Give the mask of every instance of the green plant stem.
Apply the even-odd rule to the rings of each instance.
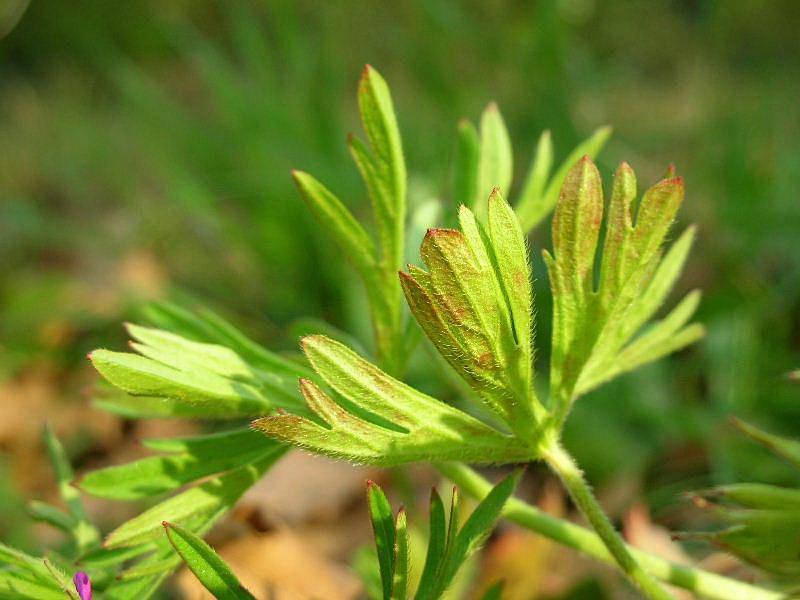
[[[784,594],[755,586],[697,568],[676,564],[657,556],[628,546],[628,551],[642,567],[655,577],[665,582],[688,590],[701,597],[717,600],[781,600],[785,598]],[[599,536],[586,528],[548,514],[516,498],[512,497],[506,504],[503,513],[511,521],[525,528],[540,534],[565,546],[572,548],[607,564],[615,565],[616,561]],[[472,469],[460,463],[442,463],[435,465],[441,474],[456,484],[460,490],[478,500],[482,500],[492,488],[491,484]]]
[[[595,497],[582,472],[568,452],[556,443],[551,443],[543,449],[542,456],[553,471],[557,473],[575,503],[587,518],[622,570],[635,585],[651,600],[673,600],[673,596],[669,593],[652,577],[645,571],[632,555]]]

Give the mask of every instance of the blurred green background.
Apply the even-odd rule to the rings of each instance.
[[[616,132],[598,162],[606,176],[624,158],[635,167],[642,187],[657,180],[671,161],[686,178],[688,194],[678,227],[698,222],[700,237],[675,297],[696,286],[705,292],[699,320],[708,326],[708,338],[698,346],[608,385],[580,402],[566,439],[595,482],[610,485],[623,478],[647,493],[657,517],[670,526],[679,525],[677,492],[735,479],[791,482],[792,473],[733,435],[725,418],[735,413],[781,433],[800,436],[800,393],[783,375],[800,364],[800,4],[791,0],[773,2],[676,0],[550,0],[535,2],[223,2],[171,0],[128,2],[33,0],[14,28],[15,13],[24,3],[5,0],[0,50],[0,414],[13,417],[0,431],[0,471],[13,473],[27,450],[14,439],[20,427],[38,431],[43,416],[71,410],[72,447],[91,452],[94,414],[86,408],[86,387],[94,379],[83,355],[96,346],[122,347],[122,323],[147,299],[164,298],[219,308],[258,340],[278,350],[296,347],[293,322],[310,315],[368,337],[363,299],[352,273],[306,210],[288,175],[293,166],[312,172],[364,215],[367,197],[343,141],[358,126],[355,87],[364,62],[378,67],[392,87],[411,175],[411,202],[439,197],[450,211],[449,180],[456,125],[461,116],[476,119],[488,100],[498,101],[513,139],[519,185],[540,131],[550,128],[560,157],[594,128],[609,123]],[[548,286],[538,251],[550,244],[546,225],[532,234],[537,281],[539,366],[546,364],[549,329]],[[32,484],[3,476],[2,514],[15,515]],[[0,533],[17,539],[24,534],[7,519]],[[41,410],[31,408],[31,393],[43,395]]]

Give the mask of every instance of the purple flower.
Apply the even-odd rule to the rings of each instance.
[[[73,580],[76,590],[81,600],[92,600],[92,595],[91,582],[89,576],[83,570],[75,573]]]

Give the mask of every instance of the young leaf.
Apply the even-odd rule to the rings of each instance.
[[[783,458],[795,466],[800,468],[800,442],[790,439],[769,433],[750,424],[738,418],[734,418],[733,421],[735,426],[752,440],[762,445],[777,455]]]
[[[498,188],[502,194],[508,195],[513,176],[513,161],[511,144],[508,132],[496,103],[490,103],[482,114],[480,126],[480,154],[479,158],[477,194],[472,198],[472,205],[482,212],[486,209],[480,204],[494,188]]]
[[[477,195],[478,185],[478,173],[480,154],[480,138],[474,125],[467,120],[461,120],[458,125],[458,134],[454,165],[454,199],[456,206],[463,204],[472,204]]]
[[[429,518],[429,532],[427,553],[421,577],[418,586],[417,600],[422,600],[427,597],[425,590],[433,589],[434,583],[445,555],[447,540],[447,530],[444,503],[434,487],[431,491]]]
[[[40,515],[46,515],[68,529],[76,550],[79,554],[98,544],[100,540],[100,535],[97,529],[89,522],[78,490],[73,487],[74,473],[71,465],[60,442],[55,436],[50,428],[46,424],[43,435],[46,447],[57,478],[59,492],[68,509],[68,521],[57,516],[64,513],[55,513],[57,509],[49,510],[42,504],[37,505]]]
[[[214,551],[209,545],[196,535],[180,526],[164,522],[163,524],[168,538],[174,549],[181,557],[189,568],[208,591],[220,600],[255,600],[255,597],[244,588],[227,565]]]
[[[244,359],[249,364],[263,372],[295,378],[303,376],[308,377],[310,373],[305,366],[285,358],[268,350],[245,335],[222,317],[207,308],[200,309],[196,314],[172,304],[166,303],[152,303],[143,310],[148,321],[160,329],[167,330],[187,339],[228,348]]]
[[[525,193],[515,207],[522,226],[523,231],[529,231],[542,221],[551,212],[558,202],[559,195],[568,173],[575,163],[584,155],[594,159],[605,144],[612,132],[611,127],[602,127],[593,132],[591,136],[576,146],[560,165],[549,181],[542,195],[538,196]]]
[[[391,377],[344,346],[323,336],[312,336],[303,339],[303,349],[312,365],[323,379],[341,399],[337,402],[317,385],[307,380],[301,380],[301,389],[310,407],[325,424],[319,424],[306,418],[285,414],[272,415],[256,421],[253,426],[274,438],[326,455],[368,464],[389,465],[428,460],[434,457],[444,460],[453,459],[482,462],[516,462],[530,456],[530,449],[513,437],[503,434],[468,415],[418,391]]]
[[[363,71],[358,90],[358,101],[363,125],[372,150],[371,156],[362,148],[354,153],[370,192],[377,221],[383,243],[384,258],[393,270],[400,267],[403,257],[404,229],[406,206],[406,170],[401,141],[389,88],[382,76],[368,64]]]
[[[406,600],[407,596],[409,579],[410,560],[409,553],[409,537],[406,512],[404,508],[401,507],[397,515],[395,523],[395,542],[393,550],[394,556],[394,569],[392,581],[392,585],[391,600]]]
[[[552,167],[553,159],[553,148],[551,132],[547,130],[540,135],[532,163],[521,193],[516,205],[516,212],[521,221],[526,220],[526,213],[535,210],[536,202],[541,202]]]
[[[800,511],[800,489],[789,489],[771,485],[755,483],[735,483],[718,486],[706,491],[697,493],[699,498],[709,500],[721,500],[733,504],[737,504],[747,508],[762,509],[791,510]]]
[[[438,589],[444,590],[452,580],[460,566],[481,546],[491,532],[500,516],[505,503],[515,490],[523,471],[517,470],[496,485],[483,501],[477,506],[458,533],[448,549],[447,555],[440,572]],[[455,526],[451,521],[451,527]]]
[[[51,586],[39,579],[33,581],[12,572],[6,571],[0,571],[0,598],[11,600],[65,600],[66,595],[54,582]]]
[[[367,498],[381,577],[384,599],[388,600],[392,597],[393,581],[395,569],[395,555],[396,533],[391,506],[381,488],[370,480],[367,487]]]
[[[401,283],[411,311],[426,334],[443,356],[496,414],[524,439],[529,438],[542,414],[541,406],[535,396],[532,385],[532,346],[530,270],[524,238],[512,210],[495,190],[489,201],[488,233],[479,223],[472,212],[463,206],[459,213],[461,231],[450,229],[430,229],[423,242],[420,253],[429,271],[409,266],[409,273],[401,273]]]
[[[376,253],[373,243],[364,229],[337,197],[311,175],[300,171],[294,171],[293,176],[296,183],[310,209],[340,247],[355,267],[363,277],[375,268],[375,259]]]

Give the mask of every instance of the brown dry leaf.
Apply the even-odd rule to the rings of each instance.
[[[266,600],[349,600],[358,598],[363,589],[356,576],[345,566],[329,560],[318,552],[315,547],[288,530],[282,529],[267,535],[242,537],[215,549],[228,563],[243,585],[258,598]],[[213,600],[213,598],[186,568],[177,575],[177,584],[185,600]]]

